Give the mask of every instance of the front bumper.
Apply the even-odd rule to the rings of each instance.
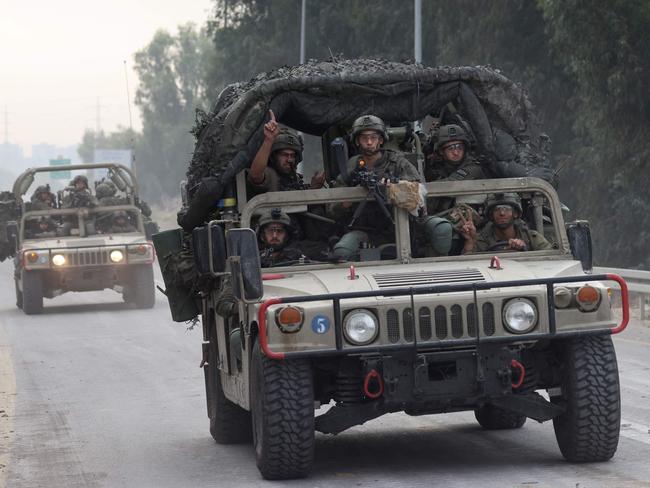
[[[276,298],[268,299],[261,304],[258,311],[258,321],[260,346],[267,357],[274,359],[327,356],[408,350],[419,351],[433,348],[442,349],[453,347],[469,347],[484,344],[505,344],[561,338],[591,334],[618,333],[625,329],[629,321],[629,296],[626,283],[620,276],[612,274],[574,276],[507,281],[487,283],[483,282],[463,284],[441,285],[387,289],[371,291]],[[517,335],[481,336],[481,330],[485,330],[485,324],[479,324],[475,329],[475,337],[427,340],[417,340],[417,334],[413,334],[410,341],[403,341],[398,344],[374,344],[367,346],[352,347],[344,345],[342,323],[341,300],[380,297],[410,297],[412,304],[415,296],[429,294],[441,294],[457,292],[473,292],[473,300],[474,310],[478,311],[481,305],[477,297],[477,292],[484,290],[524,287],[543,284],[546,288],[546,309],[548,324],[544,331]],[[616,281],[621,289],[623,316],[619,325],[615,327],[580,328],[572,330],[558,330],[554,302],[554,285],[589,281]],[[315,349],[291,351],[273,351],[269,346],[267,328],[267,311],[269,307],[280,304],[312,302],[327,301],[332,302],[332,309],[334,336],[334,346]],[[411,317],[412,328],[416,327]]]

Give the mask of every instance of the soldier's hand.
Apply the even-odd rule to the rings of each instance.
[[[279,132],[279,126],[275,118],[275,116],[272,110],[269,110],[270,119],[264,126],[264,138],[269,141],[274,142]]]
[[[321,171],[314,174],[311,179],[310,186],[311,189],[315,189],[322,188],[325,179],[325,175],[324,171]]]
[[[510,249],[519,250],[521,251],[526,250],[526,246],[525,242],[521,239],[512,238],[508,240],[509,247]]]

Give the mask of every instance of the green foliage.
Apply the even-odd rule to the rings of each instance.
[[[118,127],[117,131],[107,135],[102,130],[98,133],[89,129],[85,131],[77,151],[83,162],[88,163],[94,162],[94,149],[129,149],[137,147],[140,137],[135,131],[122,127]]]
[[[135,69],[141,81],[135,96],[135,103],[142,112],[143,131],[136,149],[136,158],[139,176],[146,174],[146,178],[140,178],[145,197],[155,202],[165,195],[176,195],[192,151],[194,141],[189,131],[194,121],[194,116],[196,108],[205,108],[206,74],[214,50],[204,30],[197,30],[193,24],[179,26],[176,37],[162,30],[157,32],[151,42],[143,49],[135,54]]]

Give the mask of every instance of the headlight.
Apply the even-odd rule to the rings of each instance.
[[[372,313],[367,310],[361,309],[356,309],[349,312],[344,319],[343,326],[344,334],[348,342],[354,345],[365,345],[374,341],[378,335],[379,329],[378,323],[376,317]]]
[[[124,259],[124,255],[122,251],[117,249],[110,251],[110,260],[114,263],[118,263],[123,261]]]
[[[54,254],[52,257],[52,263],[56,266],[63,266],[66,262],[65,256],[61,254]]]
[[[536,326],[537,320],[537,311],[535,305],[531,300],[523,298],[516,298],[507,302],[503,310],[503,320],[505,326],[510,332],[520,334],[530,332]]]

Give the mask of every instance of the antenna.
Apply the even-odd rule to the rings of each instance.
[[[128,108],[129,120],[129,125],[131,140],[131,160],[132,168],[134,175],[137,178],[136,164],[135,159],[135,145],[133,128],[132,121],[132,117],[129,86],[128,78],[127,61],[125,60],[123,61],[126,86],[127,104]]]

